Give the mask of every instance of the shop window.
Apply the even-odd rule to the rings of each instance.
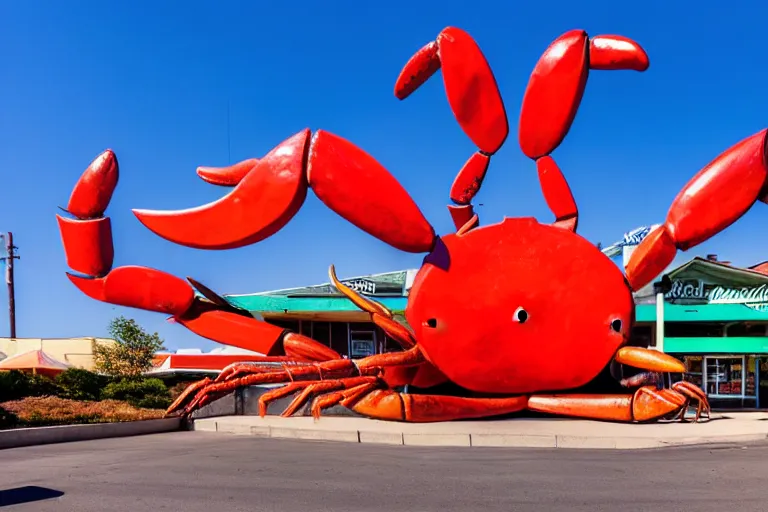
[[[763,356],[758,361],[758,390],[759,395],[758,398],[759,402],[758,406],[761,408],[768,408],[768,357]]]
[[[724,334],[724,324],[720,323],[690,322],[665,322],[665,337],[722,337]]]
[[[759,369],[759,359],[754,356],[746,356],[745,377],[745,396],[750,397],[756,397],[756,382],[759,377],[757,373]]]
[[[350,330],[350,358],[360,358],[369,356],[376,353],[376,332],[372,329],[367,330]]]
[[[704,358],[701,356],[687,356],[682,359],[688,372],[684,375],[684,379],[694,384],[698,387],[702,389],[704,388],[703,383],[703,370]]]
[[[706,391],[708,395],[726,398],[731,397],[740,397],[744,395],[743,383],[744,363],[744,358],[740,356],[738,357],[708,357],[705,359],[706,369]]]
[[[269,319],[268,323],[282,328],[291,330],[293,332],[299,333],[300,331],[299,320],[277,319]]]
[[[331,328],[329,322],[313,321],[312,324],[312,338],[316,341],[324,345],[329,346],[331,341],[330,334]]]
[[[349,348],[348,343],[348,324],[345,322],[334,322],[330,324],[330,347],[341,355],[348,355]]]
[[[653,342],[653,326],[647,325],[637,325],[632,328],[629,343],[630,346],[641,347],[647,348],[655,345]]]
[[[403,351],[402,345],[395,340],[385,335],[383,339],[384,339],[384,345],[383,352],[396,352]]]
[[[372,322],[350,322],[349,325],[351,330],[356,331],[369,331],[374,330],[378,327]]]
[[[768,333],[766,329],[767,325],[763,323],[738,323],[727,325],[725,329],[728,337],[765,337]]]

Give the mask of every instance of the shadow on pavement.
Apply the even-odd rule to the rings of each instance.
[[[22,504],[56,498],[63,496],[64,492],[48,488],[33,486],[26,486],[4,490],[0,490],[0,507]]]

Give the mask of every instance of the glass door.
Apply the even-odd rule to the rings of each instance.
[[[349,357],[352,359],[367,357],[376,353],[376,333],[371,330],[350,330],[349,337]]]
[[[717,356],[717,357],[705,357],[705,370],[706,392],[708,396],[712,398],[729,399],[743,399],[745,388],[745,356]]]

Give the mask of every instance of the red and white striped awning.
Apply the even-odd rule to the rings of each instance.
[[[291,360],[285,356],[275,357],[260,355],[238,354],[163,354],[155,356],[155,367],[146,374],[151,375],[181,373],[206,373],[217,374],[223,369],[231,364],[241,362],[267,362],[278,363]]]

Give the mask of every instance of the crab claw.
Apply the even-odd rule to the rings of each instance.
[[[204,249],[228,249],[242,247],[265,239],[278,231],[293,218],[303,204],[307,194],[308,185],[305,171],[311,130],[305,129],[284,141],[253,166],[230,193],[218,200],[202,206],[178,211],[155,211],[135,209],[134,214],[148,229],[163,238],[183,246]],[[222,172],[231,182],[247,165],[242,163],[237,172]],[[205,171],[206,176],[210,176],[211,172]]]
[[[269,353],[283,337],[285,329],[256,319],[250,316],[220,309],[218,306],[207,304],[201,301],[196,301],[186,310],[173,318],[174,322],[182,325],[199,336],[224,344],[262,353]]]
[[[189,309],[195,297],[193,288],[185,281],[170,274],[155,269],[138,266],[124,266],[113,269],[106,277],[98,278],[88,278],[66,273],[74,285],[86,295],[93,299],[112,304],[169,314],[174,316],[181,315]]]
[[[596,36],[590,41],[587,33],[582,30],[573,30],[563,34],[550,44],[538,61],[532,73],[523,98],[519,123],[519,144],[524,154],[534,160],[550,154],[561,144],[570,129],[578,110],[588,78],[589,70],[626,70],[645,71],[649,65],[648,55],[639,44],[625,37],[612,35]]]
[[[93,219],[70,219],[56,215],[68,267],[83,274],[100,277],[106,275],[112,267],[114,256],[114,250],[112,236],[111,221],[109,217],[104,217]]]
[[[433,75],[437,70],[442,68],[444,85],[449,104],[460,126],[465,133],[481,151],[490,155],[495,153],[503,144],[509,132],[508,120],[503,102],[496,80],[486,59],[478,45],[468,33],[456,27],[447,27],[438,35],[436,40],[424,46],[406,63],[395,84],[395,96],[402,101]]]
[[[79,219],[93,219],[102,216],[110,201],[119,179],[119,165],[115,154],[111,149],[107,149],[94,159],[83,173],[73,189],[67,206],[66,211]]]
[[[203,206],[179,211],[158,211],[134,210],[135,214],[144,225],[156,234],[177,244],[202,249],[226,249],[240,247],[261,241],[281,229],[297,212],[305,200],[309,186],[326,206],[362,230],[401,250],[411,252],[429,252],[434,245],[435,233],[411,197],[390,173],[370,155],[347,140],[319,129],[310,139],[310,130],[304,130],[280,144],[256,164],[230,193],[218,200]]]
[[[208,167],[202,166],[197,168],[197,173],[201,179],[211,184],[220,186],[233,187],[240,183],[251,170],[253,170],[260,160],[252,158],[237,163],[227,167]]]
[[[651,232],[634,251],[626,268],[626,274],[632,288],[638,290],[655,278],[673,261],[678,249],[685,251],[707,240],[728,227],[745,214],[757,200],[763,200],[768,190],[768,128],[739,142],[721,154],[695,175],[678,194],[669,210],[665,223]]]

